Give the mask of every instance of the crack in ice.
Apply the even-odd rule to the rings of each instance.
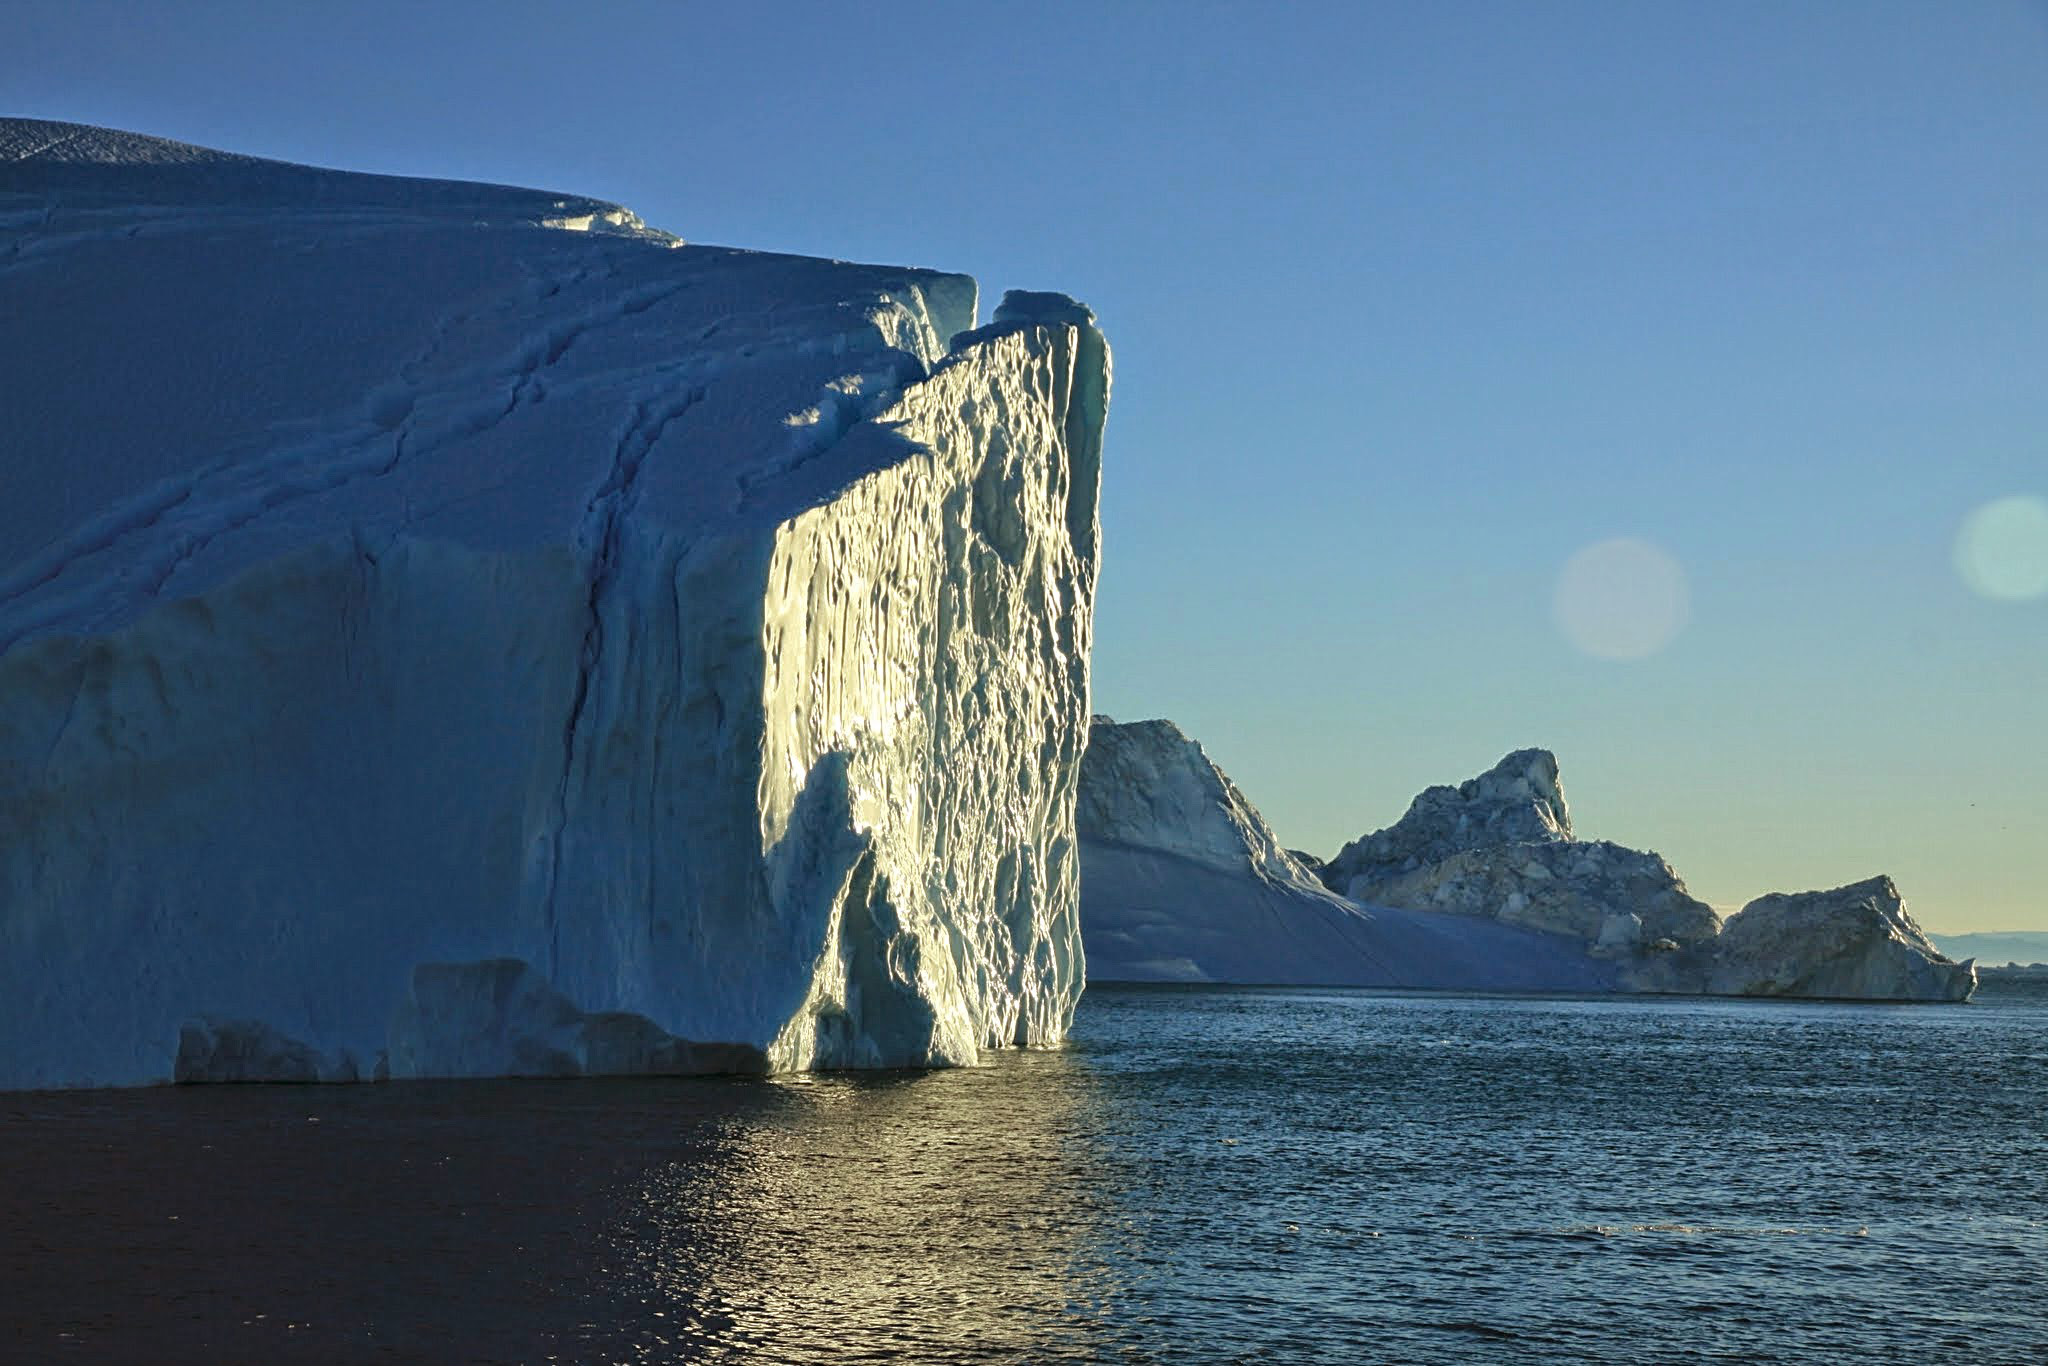
[[[638,400],[615,447],[607,475],[590,497],[575,540],[590,548],[585,630],[578,654],[577,674],[562,734],[562,762],[544,838],[548,853],[541,900],[550,943],[549,977],[558,975],[561,955],[557,895],[578,743],[590,706],[590,695],[604,651],[604,607],[617,576],[622,534],[635,494],[635,484],[646,460],[669,426],[703,399],[706,389],[700,384],[651,407],[648,399]]]

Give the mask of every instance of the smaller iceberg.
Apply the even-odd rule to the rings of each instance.
[[[1880,876],[1833,890],[1769,894],[1751,902],[1729,919],[1717,941],[1707,989],[1716,994],[1916,1001],[1964,1001],[1972,995],[1978,982],[1974,961],[1953,962],[1933,944],[1907,910],[1899,890],[1888,876]]]
[[[1509,754],[1490,770],[1456,787],[1433,786],[1417,796],[1400,822],[1348,844],[1321,872],[1326,885],[1357,901],[1486,917],[1575,939],[1602,954],[1625,955],[1638,950],[1663,953],[1713,939],[1720,919],[1707,904],[1691,896],[1673,868],[1658,855],[1603,841],[1580,841],[1575,837],[1556,758],[1546,749],[1524,749]]]
[[[1336,985],[1475,991],[1600,991],[1614,988],[1615,970],[1563,937],[1485,919],[1355,903],[1326,888],[1300,857],[1285,849],[1255,808],[1204,751],[1169,720],[1122,723],[1097,715],[1082,766],[1077,806],[1083,935],[1090,980]]]
[[[1122,724],[1097,716],[1082,769],[1076,818],[1081,850],[1083,931],[1091,978],[1386,986],[1423,989],[1602,991],[1928,1001],[1966,1000],[1976,986],[1975,968],[1946,959],[1912,920],[1887,877],[1825,892],[1765,896],[1723,923],[1658,854],[1576,837],[1555,754],[1543,749],[1519,749],[1476,778],[1424,790],[1397,823],[1354,840],[1328,862],[1283,848],[1254,807],[1197,745],[1168,720]]]

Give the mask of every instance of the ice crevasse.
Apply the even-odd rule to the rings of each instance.
[[[681,244],[614,205],[528,190],[326,172],[78,125],[0,120],[0,1088],[167,1081],[605,1073],[946,1063],[1062,1035],[1082,986],[1074,807],[1087,723],[1098,477],[1110,362],[1090,313],[1064,296],[1012,294],[983,328],[967,277]]]

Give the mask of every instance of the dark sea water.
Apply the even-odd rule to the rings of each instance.
[[[1308,990],[1091,988],[1069,1046],[951,1072],[790,1080],[469,1083],[0,1096],[0,1362],[1145,1362],[2048,1363],[2048,990],[1994,984],[1972,1006],[1913,1008],[1678,1000],[1489,999]]]

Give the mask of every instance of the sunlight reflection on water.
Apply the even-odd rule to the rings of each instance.
[[[715,1160],[668,1163],[622,1189],[608,1242],[676,1326],[675,1341],[703,1360],[841,1361],[853,1350],[931,1360],[972,1359],[976,1343],[1029,1359],[1066,1359],[1102,1338],[1104,1309],[1120,1299],[1119,1274],[1100,1248],[1108,1192],[1085,1111],[1093,1102],[1093,1081],[1071,1053],[1058,1050],[993,1056],[983,1067],[923,1076],[821,1077],[775,1082],[776,1101],[749,1122],[724,1127]]]

